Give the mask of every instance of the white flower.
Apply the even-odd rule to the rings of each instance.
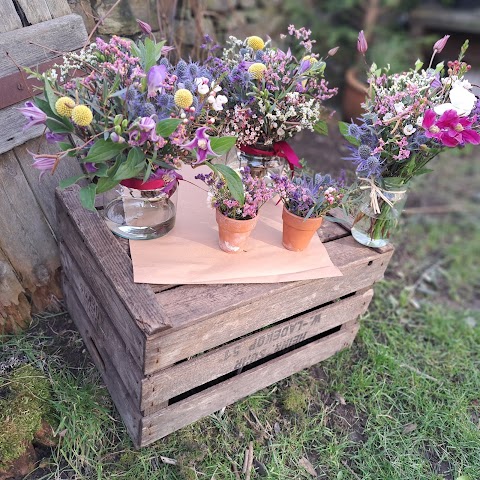
[[[446,111],[450,110],[454,110],[461,116],[466,116],[470,114],[474,107],[477,101],[476,96],[465,88],[461,86],[453,86],[450,92],[450,103],[441,104],[433,108],[438,115],[442,115]]]
[[[198,93],[202,94],[200,95],[205,95],[209,92],[209,88],[208,85],[203,84],[199,84],[197,88]]]
[[[408,124],[404,127],[403,131],[406,136],[412,135],[416,130],[417,129],[412,126],[414,125]]]
[[[387,112],[384,116],[382,120],[385,122],[391,119],[392,117],[393,119],[393,114],[391,112]]]
[[[464,79],[463,80],[457,79],[459,80],[455,80],[453,84],[453,87],[462,87],[466,89],[470,90],[472,89],[472,85],[471,84],[468,80]]]
[[[405,105],[401,102],[399,102],[394,104],[395,111],[398,113],[400,113],[405,109]]]
[[[215,101],[215,97],[212,95],[210,95],[207,99],[207,101],[211,104],[213,104]]]
[[[223,110],[223,104],[227,103],[228,100],[226,96],[222,95],[218,95],[217,97],[214,97],[214,102],[211,102],[214,110],[219,111]]]
[[[422,126],[423,124],[424,117],[423,116],[419,116],[416,121],[416,125],[418,126]]]
[[[217,93],[222,90],[222,87],[218,85],[214,87],[215,83],[216,82],[212,81],[211,86],[213,92]]]

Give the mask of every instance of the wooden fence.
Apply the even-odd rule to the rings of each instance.
[[[24,131],[24,118],[17,109],[30,98],[33,84],[17,66],[37,68],[41,71],[52,65],[62,53],[82,48],[88,38],[81,16],[71,14],[67,0],[1,0],[0,9],[0,334],[28,326],[32,312],[58,308],[58,300],[61,296],[59,277],[60,263],[56,235],[57,225],[54,203],[54,191],[59,179],[78,173],[79,167],[74,159],[62,161],[54,175],[46,174],[40,179],[39,172],[31,167],[32,158],[29,152],[52,152],[54,147],[46,144],[42,135],[43,129],[40,125]]]

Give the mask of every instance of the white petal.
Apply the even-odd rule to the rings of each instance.
[[[451,89],[450,94],[450,99],[455,108],[460,115],[468,115],[473,109],[477,100],[475,95],[464,88],[456,86]]]
[[[456,110],[452,103],[447,103],[439,105],[438,105],[434,107],[434,110],[437,115],[442,115],[445,111],[452,110]]]

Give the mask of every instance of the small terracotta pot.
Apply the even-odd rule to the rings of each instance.
[[[285,248],[292,251],[302,251],[307,248],[313,236],[320,227],[323,221],[323,217],[305,219],[290,212],[284,207],[282,215],[283,223],[283,236],[282,243]]]
[[[224,215],[217,208],[216,213],[216,219],[219,231],[219,245],[221,250],[227,253],[241,253],[244,249],[250,234],[256,225],[258,217],[252,219],[238,220],[229,218]]]

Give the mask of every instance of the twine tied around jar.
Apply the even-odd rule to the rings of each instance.
[[[366,178],[362,177],[359,177],[358,180],[368,182],[368,185],[361,185],[359,188],[362,190],[370,189],[370,204],[375,214],[380,214],[381,210],[378,201],[378,196],[393,209],[393,204],[386,196],[383,192],[385,191],[379,187],[375,182],[373,177]],[[389,190],[389,193],[396,194],[404,194],[407,190],[396,190],[398,191]]]

